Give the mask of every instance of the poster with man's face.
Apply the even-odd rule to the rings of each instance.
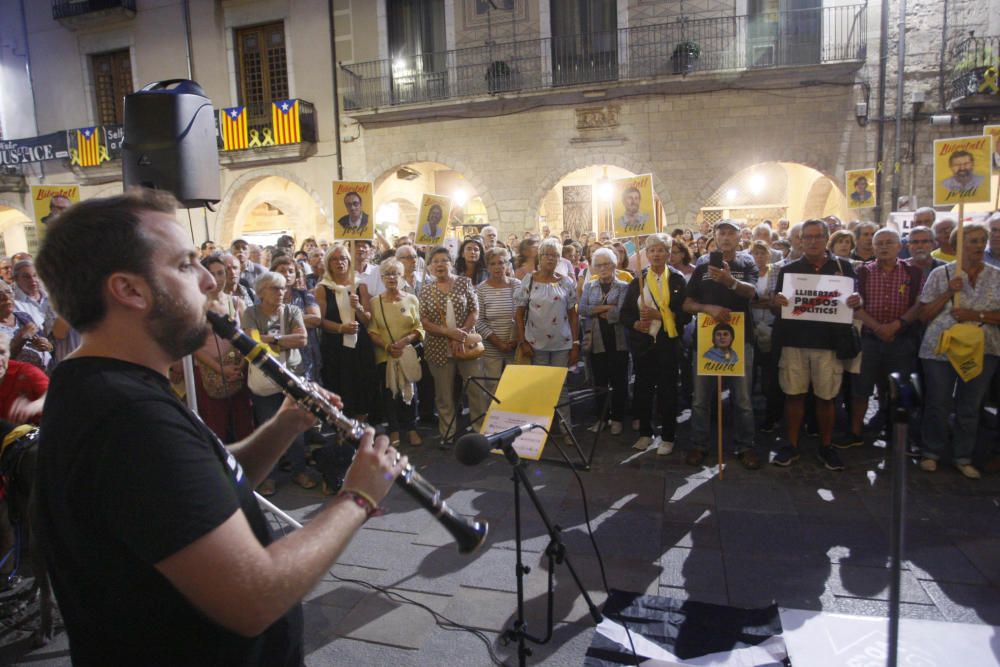
[[[339,240],[374,240],[373,196],[373,183],[367,182],[333,181],[334,239]]]
[[[31,185],[31,193],[34,218],[38,232],[39,238],[44,236],[48,224],[69,207],[80,200],[79,185]]]
[[[415,241],[416,245],[438,246],[442,244],[451,212],[451,199],[447,196],[424,194],[422,198],[420,212],[418,220]]]
[[[992,137],[992,167],[993,173],[1000,174],[1000,125],[986,125],[984,127],[983,134]]]
[[[963,203],[988,202],[990,197],[990,167],[992,160],[991,136],[976,136],[937,140],[934,143],[934,206],[947,206]]]
[[[858,209],[874,207],[876,202],[875,185],[875,168],[867,169],[847,170],[845,178],[845,190],[849,209]]]
[[[614,181],[613,215],[614,225],[614,237],[619,238],[632,237],[656,233],[656,225],[654,211],[652,180],[651,174],[645,174]]]
[[[708,376],[743,376],[745,372],[744,360],[745,318],[743,313],[731,312],[729,323],[718,322],[703,312],[697,316],[697,374]]]

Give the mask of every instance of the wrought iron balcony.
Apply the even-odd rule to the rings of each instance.
[[[949,107],[953,109],[1000,108],[1000,36],[973,37],[961,41],[953,50],[951,89],[949,97]]]
[[[76,17],[96,12],[112,11],[117,13],[123,10],[135,13],[135,0],[52,0],[53,19],[59,20]]]
[[[707,73],[839,63],[863,63],[866,57],[866,4],[748,15],[681,20],[661,24],[625,28],[609,32],[543,38],[341,65],[346,75],[344,101],[346,110],[372,109],[523,91],[532,91],[602,82],[637,81],[678,74]]]

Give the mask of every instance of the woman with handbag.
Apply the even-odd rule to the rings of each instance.
[[[562,244],[553,237],[542,241],[538,250],[539,266],[538,270],[529,275],[515,295],[516,319],[520,343],[518,352],[531,359],[530,364],[573,369],[579,360],[580,341],[579,337],[576,283],[573,278],[555,272],[562,257]],[[569,407],[559,410],[566,424],[570,423]],[[560,403],[566,399],[565,382],[560,392]]]
[[[379,267],[385,291],[373,300],[371,325],[369,335],[375,347],[375,358],[381,391],[382,413],[387,419],[391,446],[400,445],[400,430],[406,428],[409,445],[419,445],[423,442],[415,429],[415,418],[414,385],[421,377],[420,361],[415,346],[423,339],[423,329],[420,322],[419,300],[414,296],[400,290],[404,268],[402,263],[393,257],[382,261]]]
[[[225,443],[232,443],[249,436],[254,428],[251,398],[246,382],[244,358],[228,340],[210,332],[203,347],[195,352],[195,385],[199,415],[208,427]],[[241,299],[223,291],[227,281],[225,264],[220,255],[212,255],[202,260],[202,265],[215,277],[215,289],[208,293],[208,310],[225,315],[235,322],[239,322],[245,307]]]
[[[302,312],[297,306],[283,303],[284,292],[287,288],[285,276],[268,270],[256,279],[255,290],[261,302],[244,310],[241,319],[241,326],[248,335],[268,346],[288,369],[301,375],[302,369],[301,349],[307,345],[307,339]],[[257,424],[262,424],[279,410],[284,398],[281,388],[252,365],[247,379],[252,398],[253,409]],[[317,484],[305,471],[306,463],[304,434],[299,434],[287,450],[286,456],[291,465],[292,480],[304,489],[314,488]],[[273,471],[257,489],[262,496],[273,495],[275,486]]]
[[[457,430],[456,400],[454,393],[454,380],[456,369],[465,382],[471,421],[475,425],[485,410],[482,392],[468,379],[482,374],[480,361],[474,349],[466,345],[480,336],[473,333],[478,314],[478,302],[473,285],[467,277],[453,275],[451,258],[447,247],[436,247],[428,257],[428,268],[431,278],[422,288],[420,294],[420,306],[421,322],[426,333],[425,356],[435,384],[435,402],[438,413],[439,432],[443,441],[451,438]],[[483,347],[480,339],[478,349],[480,354]]]
[[[591,266],[597,277],[584,285],[579,308],[585,323],[583,349],[589,356],[595,387],[611,387],[610,410],[607,417],[610,422],[610,431],[612,435],[622,434],[627,394],[628,354],[624,329],[619,317],[629,283],[616,277],[617,256],[612,249],[602,247],[593,252]],[[595,425],[599,428],[604,424],[599,422]]]
[[[477,286],[477,295],[480,311],[476,324],[476,330],[484,339],[485,350],[482,358],[484,375],[489,378],[500,378],[506,365],[514,362],[514,353],[517,347],[517,332],[513,321],[515,308],[513,297],[515,292],[521,285],[520,281],[507,275],[510,262],[510,255],[506,248],[497,247],[488,251],[486,259],[489,277]],[[498,382],[494,380],[485,380],[484,385],[489,392],[493,393]]]
[[[363,420],[374,410],[379,386],[376,374],[374,347],[367,331],[371,318],[368,301],[359,274],[351,272],[351,257],[347,247],[335,243],[324,258],[324,276],[315,289],[315,294],[322,316],[321,329],[322,385],[342,398],[345,414]]]

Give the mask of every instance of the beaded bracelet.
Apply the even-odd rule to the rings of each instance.
[[[348,498],[365,511],[366,515],[366,519],[376,516],[381,515],[382,511],[369,495],[360,491],[348,489],[342,489],[337,496]]]

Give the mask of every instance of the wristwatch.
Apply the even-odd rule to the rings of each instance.
[[[276,345],[280,345],[280,342],[282,338],[282,334],[277,334],[273,336],[273,341]]]
[[[729,286],[730,291],[735,291],[739,285],[740,281],[734,278],[734,282]]]

